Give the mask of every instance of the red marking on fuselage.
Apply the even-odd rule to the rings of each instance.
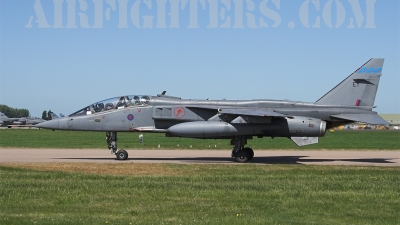
[[[175,108],[174,113],[175,117],[178,118],[183,118],[185,115],[185,109],[182,107],[177,107],[179,108]]]

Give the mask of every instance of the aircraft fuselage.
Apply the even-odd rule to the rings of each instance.
[[[189,100],[155,96],[151,98],[148,105],[144,106],[133,106],[85,115],[66,117],[47,122],[53,129],[66,130],[72,130],[123,132],[132,132],[137,131],[146,132],[162,132],[166,133],[169,127],[185,122],[208,121],[222,109],[235,108],[268,110],[287,115],[290,117],[307,117],[320,119],[326,121],[332,121],[330,115],[337,114],[345,114],[368,113],[372,111],[366,107],[338,106],[330,106],[318,105],[311,103],[288,101],[260,100],[236,101],[222,100],[218,101],[208,100]],[[272,123],[264,123],[270,118],[266,118],[258,123],[263,125]],[[254,126],[257,122],[256,120],[250,123]],[[254,135],[262,135],[263,133],[259,133],[255,132]],[[230,122],[234,119],[232,115]]]

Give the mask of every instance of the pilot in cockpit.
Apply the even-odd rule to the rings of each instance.
[[[126,97],[121,97],[117,105],[118,110],[119,109],[121,108],[128,107],[129,105],[129,104],[127,100],[128,99],[130,98]]]
[[[140,103],[140,98],[138,96],[134,96],[133,98],[135,105],[139,105]]]
[[[126,107],[129,107],[133,105],[131,100],[128,96],[124,97],[126,98]]]
[[[113,104],[111,103],[107,103],[105,106],[105,110],[110,110],[114,108]]]

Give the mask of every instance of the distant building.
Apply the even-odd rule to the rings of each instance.
[[[400,125],[400,114],[379,114],[382,118],[391,123],[391,125]]]
[[[400,126],[400,114],[380,114],[380,116],[391,124],[389,128],[389,129],[394,130],[399,130]]]

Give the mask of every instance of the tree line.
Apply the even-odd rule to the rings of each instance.
[[[28,109],[23,109],[13,108],[3,104],[0,104],[0,112],[4,113],[7,117],[12,118],[30,117],[30,113]],[[42,119],[47,120],[51,120],[52,118],[51,114],[52,112],[51,110],[47,111],[45,110],[42,114]]]
[[[8,117],[12,118],[29,117],[30,115],[30,113],[28,109],[24,109],[12,108],[6,105],[0,104],[0,112],[2,112]]]

